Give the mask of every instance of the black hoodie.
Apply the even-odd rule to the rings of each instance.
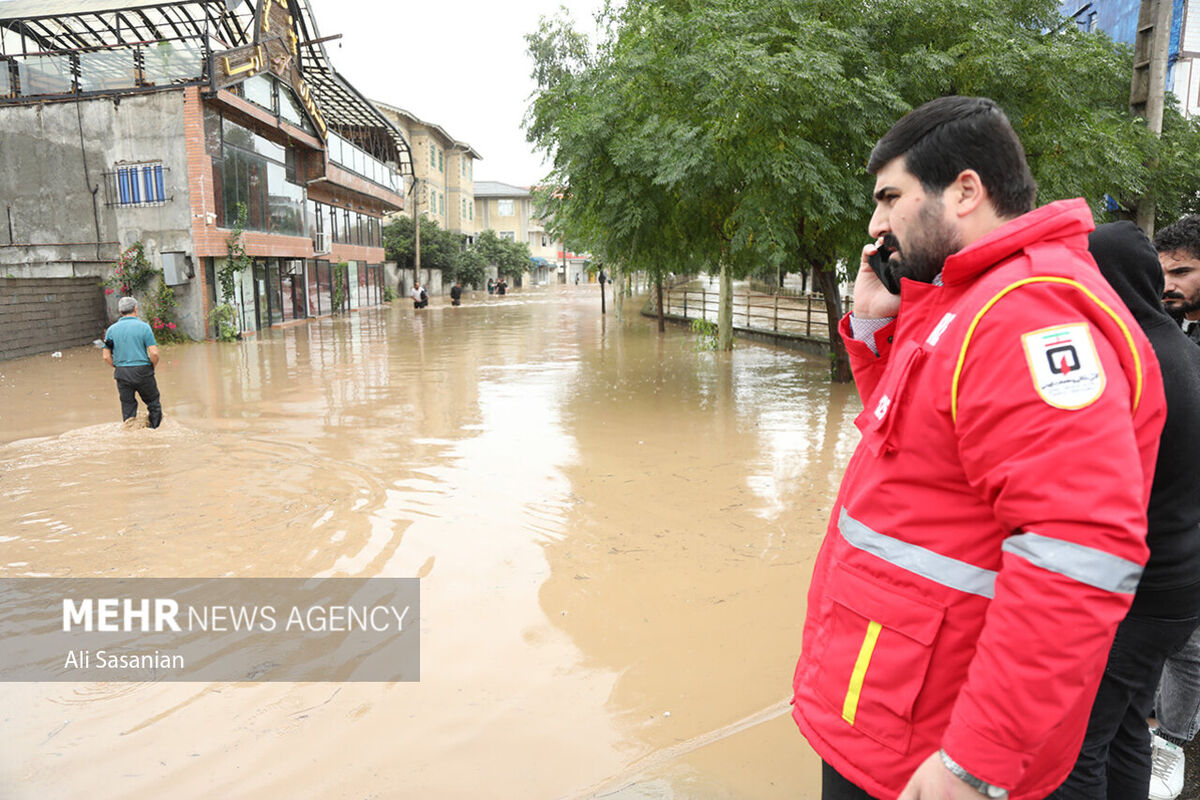
[[[1200,475],[1195,468],[1200,450],[1200,347],[1188,338],[1162,308],[1164,276],[1155,248],[1142,231],[1129,221],[1101,225],[1089,236],[1089,249],[1107,280],[1122,299],[1152,345],[1162,371],[1167,415],[1160,442],[1148,511],[1148,542],[1150,553],[1131,612],[1141,615],[1181,618],[1200,612]]]

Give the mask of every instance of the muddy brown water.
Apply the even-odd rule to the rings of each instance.
[[[159,431],[122,427],[114,382],[94,348],[0,362],[0,576],[71,577],[422,577],[422,679],[418,684],[148,683],[0,684],[0,797],[7,798],[585,798],[816,798],[820,765],[786,713],[809,574],[839,476],[858,437],[851,422],[860,405],[852,390],[827,384],[824,362],[741,341],[732,356],[698,352],[683,328],[659,335],[627,305],[625,322],[601,316],[592,290],[570,287],[471,299],[462,307],[382,308],[272,331],[238,344],[199,343],[164,347],[158,375],[166,417]]]

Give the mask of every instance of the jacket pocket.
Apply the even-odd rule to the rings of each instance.
[[[894,437],[910,379],[919,373],[918,367],[924,360],[926,352],[919,344],[907,341],[891,356],[891,361],[878,387],[865,408],[854,421],[863,435],[863,441],[876,456],[895,449]]]
[[[835,570],[825,590],[830,603],[825,645],[816,660],[816,688],[823,700],[839,713],[843,721],[880,743],[900,753],[906,753],[910,744],[912,715],[915,702],[926,681],[933,645],[945,614],[944,609],[906,595],[892,587],[840,566]]]

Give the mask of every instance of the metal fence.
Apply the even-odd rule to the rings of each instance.
[[[804,336],[828,340],[830,333],[828,325],[824,299],[819,296],[790,297],[750,291],[732,295],[733,326],[760,331]],[[680,289],[664,292],[664,313],[686,319],[704,319],[716,322],[719,305],[719,292],[700,289]],[[849,297],[843,300],[843,313],[853,306]]]

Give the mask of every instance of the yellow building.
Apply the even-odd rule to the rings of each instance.
[[[475,184],[475,216],[479,231],[492,229],[502,238],[529,244],[532,258],[544,268],[533,272],[533,283],[559,282],[564,283],[577,283],[576,276],[586,283],[587,278],[584,268],[586,256],[569,252],[564,253],[563,242],[547,232],[545,221],[535,216],[531,191],[527,188],[494,181],[480,181]]]
[[[417,184],[414,192],[416,199],[408,204],[405,211],[410,217],[418,210],[436,222],[441,228],[473,238],[479,229],[475,218],[474,185],[474,162],[482,158],[469,144],[454,139],[441,126],[421,120],[410,112],[378,101],[371,101],[402,134],[411,146],[414,173]]]

